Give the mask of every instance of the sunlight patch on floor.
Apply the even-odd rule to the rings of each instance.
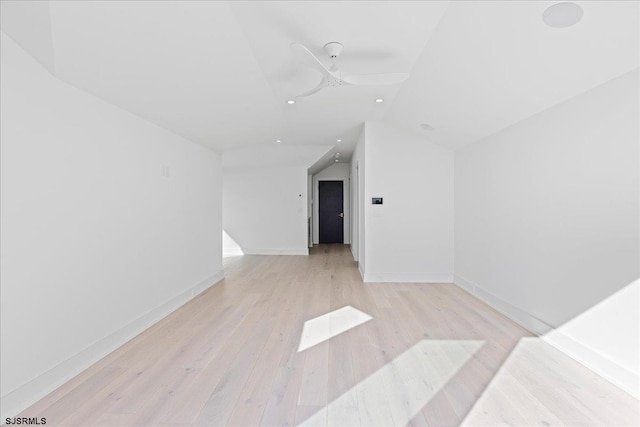
[[[521,338],[460,425],[465,426],[525,425],[532,426],[581,425],[594,425],[625,426],[638,425],[638,411],[637,400],[538,337]],[[576,401],[585,402],[578,406],[573,405]]]
[[[369,315],[350,306],[346,306],[339,309],[307,321],[304,323],[300,343],[297,352],[301,352],[366,322],[373,318]]]
[[[482,346],[485,341],[463,340],[423,340],[400,355],[304,421],[299,425],[308,426],[326,423],[330,425],[345,425],[345,420],[350,419],[349,414],[367,414],[368,421],[382,425],[407,425],[441,388],[445,386]]]
[[[541,337],[544,341],[594,370],[636,398],[640,399],[640,332],[640,279],[638,279],[585,310],[555,329],[550,330]]]

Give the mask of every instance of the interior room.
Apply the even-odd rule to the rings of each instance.
[[[60,1],[0,0],[1,40],[0,423],[67,426],[375,426],[640,426],[640,3],[636,1]]]

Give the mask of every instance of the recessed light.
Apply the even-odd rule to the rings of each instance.
[[[340,155],[340,154],[338,151],[335,155],[337,156],[335,157],[339,157]]]
[[[543,21],[549,26],[555,28],[565,28],[576,24],[583,18],[583,10],[581,6],[572,2],[560,2],[548,7],[543,13]]]
[[[430,125],[426,123],[422,123],[420,126],[423,130],[432,131],[436,130]]]
[[[279,138],[278,140],[277,138],[276,143],[281,143],[282,142]]]
[[[338,158],[337,160],[336,158],[335,162],[339,162]]]
[[[341,139],[337,139],[338,144],[339,143],[343,141]]]
[[[289,100],[288,99],[287,104],[293,105],[291,104],[295,104],[295,100]]]
[[[376,101],[374,102],[378,103],[382,103],[384,100],[382,98],[378,98],[374,100]]]

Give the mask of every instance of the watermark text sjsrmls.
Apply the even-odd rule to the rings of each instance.
[[[48,422],[45,417],[12,417],[14,418],[7,417],[4,422],[8,425],[44,425]]]

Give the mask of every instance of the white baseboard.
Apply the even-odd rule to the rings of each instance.
[[[482,288],[473,282],[454,274],[453,283],[475,296],[493,308],[525,328],[533,333],[537,335],[542,335],[553,329],[550,325],[533,316],[524,310],[517,307],[505,301]]]
[[[636,398],[640,400],[640,376],[620,365],[591,348],[575,340],[557,328],[541,337],[541,339],[569,356]]]
[[[244,255],[244,253],[241,249],[237,248],[239,249],[223,249],[223,254],[222,252],[223,257],[240,256]]]
[[[639,389],[640,379],[638,375],[621,366],[607,357],[590,348],[533,316],[525,311],[499,298],[472,282],[454,274],[454,283],[461,288],[474,295],[493,308],[538,336],[547,343],[551,345],[636,398],[640,399],[640,393]]]
[[[309,255],[309,250],[306,246],[301,248],[243,248],[244,254],[247,255]]]
[[[428,272],[422,273],[415,273],[398,272],[394,273],[365,273],[363,279],[365,283],[451,283],[453,280],[453,275],[450,273],[432,273]]]
[[[213,285],[224,279],[224,271],[220,270],[208,278],[139,317],[129,324],[94,343],[82,351],[5,395],[1,399],[1,419],[13,417],[86,369],[183,305]]]
[[[358,269],[361,275],[361,277],[363,280],[364,282],[365,273],[365,269],[363,263],[362,264],[359,260],[358,263]]]

